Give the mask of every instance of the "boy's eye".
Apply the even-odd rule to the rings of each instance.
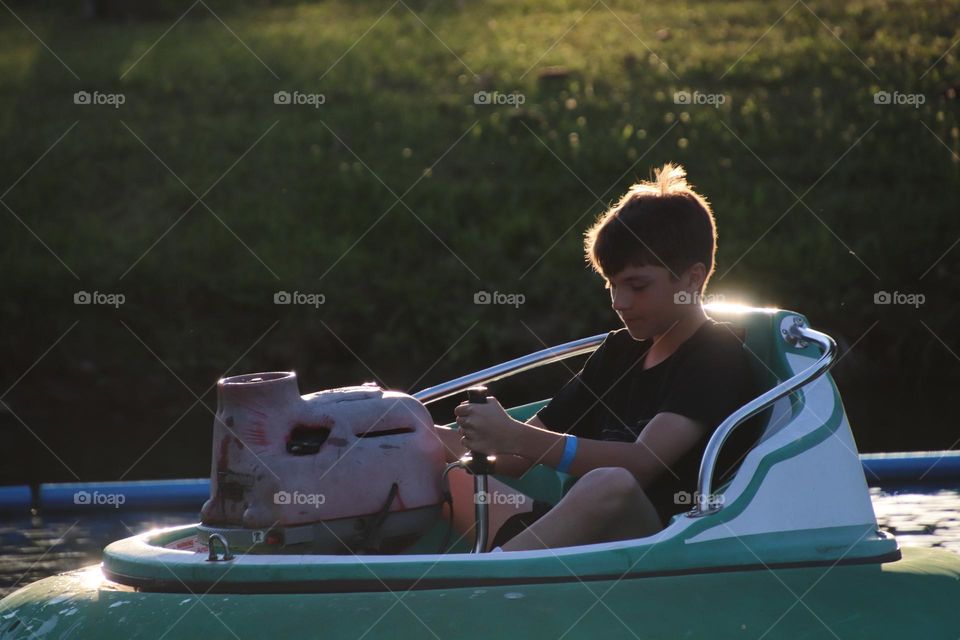
[[[643,284],[641,285],[630,285],[630,289],[635,292],[640,292],[647,288],[648,284]],[[605,284],[605,289],[612,292],[615,292],[617,288],[617,285],[614,285],[609,282]]]

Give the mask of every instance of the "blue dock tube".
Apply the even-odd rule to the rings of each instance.
[[[118,482],[44,484],[40,486],[39,505],[42,512],[65,511],[130,510],[199,509],[209,496],[209,479],[191,479]]]
[[[71,511],[84,512],[123,510],[198,510],[209,496],[210,486],[209,478],[192,479],[116,482],[66,483],[40,484],[37,505],[33,504],[31,486],[0,486],[0,513],[26,513],[34,506],[44,513]],[[960,488],[960,451],[930,451],[864,454],[860,456],[867,482],[871,486],[900,489]]]
[[[868,485],[875,486],[906,484],[919,485],[940,485],[954,487],[960,485],[960,451],[930,451],[926,452],[909,452],[864,454],[860,455]]]
[[[24,486],[0,486],[0,512],[25,512],[29,511],[32,501],[31,487],[23,485]]]

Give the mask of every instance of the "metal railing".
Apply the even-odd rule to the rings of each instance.
[[[425,404],[437,401],[457,394],[473,386],[481,385],[508,377],[527,370],[594,351],[605,338],[607,334],[600,334],[551,347],[493,366],[417,392],[411,395]]]
[[[837,351],[836,343],[830,336],[804,326],[797,316],[795,322],[782,335],[782,339],[794,346],[804,347],[809,342],[815,343],[823,352],[820,358],[811,366],[759,396],[742,407],[726,418],[714,432],[707,444],[701,463],[698,480],[697,504],[687,515],[691,517],[698,517],[719,511],[723,506],[721,501],[713,499],[713,478],[719,454],[723,445],[733,431],[747,420],[774,404],[778,400],[786,396],[823,375],[833,365]]]

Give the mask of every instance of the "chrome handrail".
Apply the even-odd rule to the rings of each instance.
[[[745,421],[769,407],[775,402],[816,379],[828,371],[835,361],[838,346],[830,336],[804,326],[802,319],[795,316],[795,323],[783,331],[783,339],[792,345],[798,347],[805,347],[808,341],[814,343],[822,349],[822,355],[814,364],[751,401],[726,418],[714,432],[707,444],[700,466],[698,481],[697,505],[686,515],[690,517],[698,517],[716,512],[723,508],[722,500],[715,500],[712,494],[714,473],[719,453],[724,443],[732,432]]]
[[[505,378],[536,367],[574,357],[594,351],[606,337],[606,334],[599,334],[545,349],[493,366],[417,392],[411,395],[425,404],[452,396],[470,387],[484,384]]]

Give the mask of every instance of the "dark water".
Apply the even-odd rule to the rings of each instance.
[[[100,514],[96,517],[67,515],[0,520],[0,597],[41,578],[101,561],[102,548],[110,542],[156,528],[197,522],[197,512],[125,513],[121,515]],[[887,492],[874,488],[871,495],[880,527],[896,535],[901,546],[942,547],[960,554],[960,489],[931,490],[927,493]]]
[[[157,528],[198,522],[198,511],[183,512],[126,512],[119,514],[98,513],[96,517],[80,514],[60,514],[53,516],[0,519],[0,597],[41,578],[100,562],[103,548],[111,542]]]

